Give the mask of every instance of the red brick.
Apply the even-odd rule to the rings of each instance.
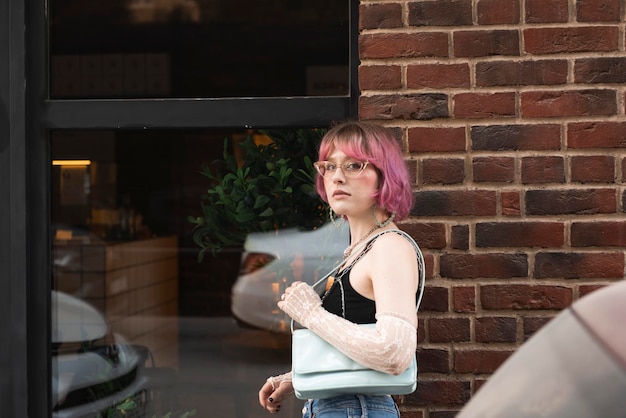
[[[415,94],[411,95],[389,95],[361,96],[359,99],[359,117],[363,120],[390,120],[394,119],[413,120],[426,120],[448,116],[448,99],[446,95],[442,94]]]
[[[509,216],[517,216],[521,215],[521,204],[520,193],[516,191],[501,191],[500,194],[502,213],[502,215]]]
[[[413,159],[405,159],[405,164],[406,164],[409,171],[410,181],[412,186],[415,186],[417,183],[417,173],[418,169],[417,164],[417,160]]]
[[[405,406],[403,406],[403,402],[399,402],[399,410],[401,413],[402,418],[425,418],[425,412],[420,410],[407,410]],[[404,398],[404,396],[400,396],[399,398]]]
[[[575,91],[543,91],[521,92],[521,98],[522,116],[525,118],[539,118],[554,117],[615,115],[617,112],[617,96],[615,90],[579,90]]]
[[[398,89],[402,87],[401,70],[401,66],[391,65],[366,65],[359,67],[359,85],[362,90],[381,90]]]
[[[482,317],[476,318],[475,325],[475,334],[476,342],[485,343],[515,343],[517,340],[517,319],[514,317]]]
[[[469,249],[469,225],[453,225],[451,228],[451,240],[450,247],[454,249],[465,250]]]
[[[519,35],[518,31],[508,30],[474,30],[472,31],[463,31],[453,32],[454,57],[482,57],[496,55],[520,56],[519,39]]]
[[[429,285],[425,287],[422,303],[420,307],[420,312],[447,312],[449,309],[449,296],[448,289],[444,287],[432,286]]]
[[[457,287],[453,287],[452,291],[453,305],[453,311],[460,313],[476,313],[476,290],[474,286],[465,286],[463,287],[459,286]]]
[[[415,222],[407,223],[409,222],[400,224],[400,228],[411,235],[424,250],[425,248],[432,249],[441,249],[445,248],[447,244],[446,239],[446,229],[444,223],[428,222]]]
[[[419,348],[419,346],[417,351],[418,365],[418,369],[419,373],[444,373],[446,374],[450,372],[450,354],[448,349],[435,349]]]
[[[615,158],[611,156],[574,156],[571,160],[571,180],[575,182],[587,183],[592,182],[599,182],[610,183],[615,181]]]
[[[520,9],[519,0],[478,0],[477,7],[478,24],[483,25],[512,24],[520,23]]]
[[[441,277],[456,279],[474,279],[527,277],[528,273],[528,262],[527,255],[523,254],[457,254],[447,253],[440,256],[440,273]]]
[[[521,163],[521,178],[523,184],[560,183],[565,183],[565,166],[563,157],[547,156],[542,156],[540,157],[523,157]]]
[[[510,183],[515,180],[515,160],[511,157],[475,157],[472,162],[473,181],[478,182]]]
[[[620,22],[620,4],[620,0],[576,0],[576,17],[578,22]]]
[[[624,255],[622,252],[604,253],[578,253],[568,252],[549,253],[539,252],[535,258],[535,269],[534,274],[536,278],[564,278],[568,279],[589,278],[622,278],[624,274]]]
[[[434,411],[429,412],[429,418],[454,418],[459,415],[458,414],[460,410],[438,410]]]
[[[472,0],[439,0],[434,1],[419,2],[415,1],[408,2],[408,21],[409,25],[414,26],[472,26]]]
[[[527,23],[563,23],[568,21],[568,0],[525,0],[526,20]]]
[[[465,63],[461,64],[429,64],[407,65],[407,88],[427,88],[436,89],[470,87],[470,70],[468,64]]]
[[[408,129],[408,144],[409,152],[448,152],[465,151],[466,147],[465,128],[461,127],[416,127]]]
[[[499,151],[538,150],[560,150],[561,140],[561,127],[555,124],[542,124],[540,125],[499,125],[475,126],[471,128],[472,150]]]
[[[428,321],[428,331],[429,341],[432,343],[465,342],[470,342],[470,322],[469,318],[430,318]]]
[[[551,215],[582,214],[586,215],[608,213],[616,213],[617,209],[617,200],[615,190],[609,189],[567,189],[565,190],[530,190],[526,192],[525,199],[526,214],[531,215]]]
[[[469,349],[465,349],[463,350],[456,350],[454,357],[454,370],[458,373],[469,373],[478,374],[493,373],[515,350],[505,350]]]
[[[596,57],[594,58],[579,59],[575,61],[574,70],[574,80],[576,83],[587,84],[601,83],[610,84],[621,84],[626,83],[626,58],[622,57]]]
[[[511,86],[534,85],[552,85],[567,84],[568,66],[567,61],[563,60],[545,60],[541,61],[498,61],[480,62],[476,64],[476,86]]]
[[[453,159],[449,158],[431,158],[422,160],[422,184],[456,184],[463,183],[465,176],[465,163],[464,159],[457,158]]]
[[[439,377],[435,379],[421,378],[416,391],[412,394],[405,396],[406,405],[428,406],[429,405],[463,405],[469,400],[470,394],[470,385],[469,381],[463,381],[455,377],[447,379],[444,377]]]
[[[504,284],[496,285],[484,285],[480,287],[480,299],[482,307],[487,310],[554,310],[559,311],[571,305],[573,297],[571,288],[563,286],[549,285]]]
[[[597,53],[604,52],[617,51],[619,47],[619,27],[590,26],[588,27],[570,27],[548,28],[533,28],[525,29],[523,33],[525,49],[525,52],[531,54],[553,54],[562,53],[593,52]]]
[[[487,379],[483,379],[477,378],[474,381],[474,393],[476,393],[487,381]]]
[[[626,221],[594,221],[592,222],[573,222],[571,226],[571,245],[574,247],[626,247]]]
[[[567,136],[567,146],[570,148],[626,148],[626,122],[582,122],[578,123],[572,123],[568,125]]]
[[[515,93],[511,92],[506,92],[502,93],[462,93],[454,95],[454,116],[458,118],[494,118],[506,116],[515,116]]]
[[[385,3],[381,4],[361,4],[359,8],[359,27],[361,30],[368,29],[378,29],[397,28],[403,26],[402,17],[402,6],[398,3]]]
[[[427,252],[423,253],[426,270],[426,277],[427,279],[435,277],[434,276],[434,259],[433,255]]]
[[[550,321],[554,318],[554,315],[548,315],[550,316],[531,317],[525,316],[523,319],[523,327],[524,341],[528,340],[529,338],[537,332]]]
[[[475,229],[476,246],[479,248],[494,247],[526,247],[559,248],[563,246],[565,242],[565,225],[561,222],[540,222],[527,221],[523,222],[484,222],[476,224]]]
[[[404,136],[404,128],[400,127],[389,127],[388,129],[390,130],[394,138],[401,144],[402,144]]]
[[[579,286],[579,298],[582,298],[595,291],[603,288],[607,286],[608,285],[600,284],[593,284],[589,285],[583,285]]]
[[[454,190],[426,191],[422,190],[415,193],[415,203],[410,214],[414,216],[492,216],[496,214],[496,195],[495,191],[487,190]]]
[[[425,318],[418,317],[417,338],[418,347],[419,346],[426,341]]]
[[[422,32],[424,33],[387,33],[367,34],[359,36],[360,57],[364,59],[407,58],[432,57],[448,57],[448,35],[444,33]]]

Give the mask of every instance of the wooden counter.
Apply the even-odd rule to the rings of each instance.
[[[56,242],[54,248],[54,273],[53,288],[79,298],[89,303],[104,314],[114,332],[118,333],[130,343],[145,346],[152,352],[156,366],[167,367],[178,367],[178,245],[176,235],[150,239],[116,243],[88,242],[73,240]]]

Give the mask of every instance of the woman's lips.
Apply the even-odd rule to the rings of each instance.
[[[341,190],[336,190],[338,191],[333,192],[332,196],[334,197],[349,196],[349,194]]]

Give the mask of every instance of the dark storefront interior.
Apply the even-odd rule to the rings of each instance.
[[[58,103],[79,103],[87,109],[136,100],[176,99],[161,117],[160,127],[126,124],[79,120],[74,122],[69,114],[60,118],[68,122],[47,130],[52,274],[52,414],[53,418],[106,417],[184,417],[192,410],[200,417],[264,417],[255,394],[267,376],[289,370],[289,339],[283,320],[264,326],[246,323],[232,314],[233,287],[241,275],[243,247],[234,245],[198,261],[199,246],[193,240],[194,225],[187,218],[201,215],[201,197],[212,183],[199,173],[203,165],[223,158],[225,139],[228,152],[242,158],[236,144],[245,137],[260,138],[265,127],[280,130],[325,128],[329,120],[283,120],[279,126],[248,126],[246,122],[225,125],[215,114],[184,127],[184,108],[196,98],[240,99],[248,104],[257,98],[350,96],[350,3],[329,1],[136,0],[115,0],[97,5],[73,0],[50,1],[49,28],[49,96]],[[246,306],[250,310],[267,310],[268,317],[276,316],[275,302],[287,280],[284,275],[270,283],[270,297],[261,308]],[[284,405],[287,414],[296,415],[302,406],[295,400]]]
[[[205,97],[270,97],[340,95],[348,95],[348,2],[291,0],[287,1],[177,0],[117,0],[104,2],[96,7],[91,3],[72,0],[51,1],[51,97],[58,99],[70,98]]]

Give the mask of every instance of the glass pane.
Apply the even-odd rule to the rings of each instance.
[[[66,98],[235,97],[332,96],[348,95],[349,19],[349,0],[111,0],[96,2],[77,0],[50,0],[51,98]]]
[[[51,133],[51,193],[53,229],[52,396],[54,407],[53,417],[163,417],[178,418],[195,409],[197,417],[266,417],[268,413],[259,407],[257,392],[267,377],[290,370],[289,321],[275,306],[284,287],[294,279],[312,281],[338,261],[348,241],[347,232],[326,223],[325,207],[311,189],[312,168],[307,158],[314,156],[321,130],[257,131],[233,130],[221,131],[56,131]],[[217,190],[228,172],[236,173],[240,167],[247,174],[225,188],[225,193],[241,204],[235,209],[220,205],[209,190]],[[303,404],[295,398],[283,405],[282,415],[298,417]],[[199,246],[194,240],[194,231],[198,241],[221,250],[214,256],[210,250],[198,261]],[[201,216],[209,229],[194,228]],[[264,199],[269,190],[275,190],[271,199]],[[223,159],[224,147],[230,160]]]

